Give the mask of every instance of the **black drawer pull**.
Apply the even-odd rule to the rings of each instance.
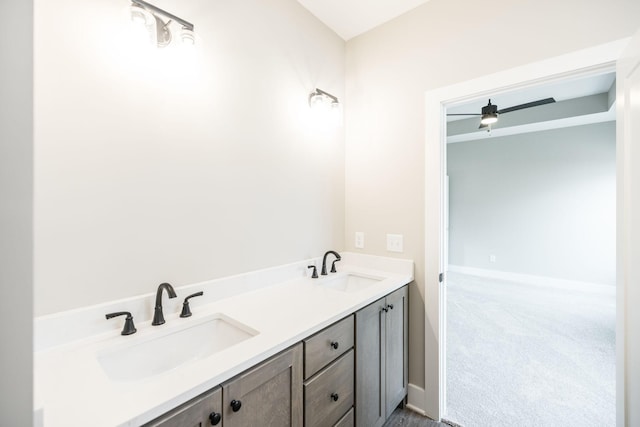
[[[387,307],[392,310],[394,308],[393,304],[388,304]]]
[[[331,399],[335,402],[337,402],[339,398],[339,395],[336,393],[332,393],[331,395]]]
[[[337,342],[331,342],[330,346],[335,350],[337,350],[339,347],[339,343]]]
[[[213,412],[209,415],[209,419],[211,423],[211,425],[216,425],[220,423],[221,419],[221,414],[216,412]]]
[[[241,401],[237,400],[232,400],[230,403],[231,409],[232,407],[233,412],[238,412],[241,408],[242,404]]]

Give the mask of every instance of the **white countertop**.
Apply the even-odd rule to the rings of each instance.
[[[107,332],[93,333],[70,342],[53,342],[50,336],[47,345],[36,345],[40,350],[34,354],[35,410],[41,410],[44,427],[101,426],[139,426],[204,392],[408,283],[413,280],[413,263],[409,261],[345,253],[336,273],[319,279],[305,277],[308,260],[284,267],[294,275],[274,284],[265,277],[266,286],[255,286],[240,293],[230,293],[222,299],[209,298],[198,305],[198,297],[191,300],[192,317],[184,319],[178,316],[180,310],[167,310],[176,306],[165,305],[165,325],[151,327],[149,318],[136,321],[137,333],[129,336],[119,335],[123,320],[109,323]],[[97,355],[100,351],[132,343],[173,328],[188,327],[220,312],[258,331],[257,335],[224,350],[199,360],[188,362],[170,371],[141,380],[131,381],[115,381],[109,378],[99,363]],[[85,316],[102,315],[100,326],[105,323],[104,314],[124,303],[115,303],[36,320],[36,339],[54,328],[59,329]],[[344,292],[322,286],[328,280],[349,272],[385,278],[360,291]],[[206,294],[228,287],[237,277],[176,289],[180,303],[187,294],[203,289]],[[258,278],[283,272],[277,268],[254,273],[250,281],[259,282]],[[136,299],[148,304],[149,296]],[[127,301],[127,307],[133,306],[134,301]]]

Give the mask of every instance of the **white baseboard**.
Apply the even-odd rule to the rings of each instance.
[[[409,383],[408,386],[408,391],[407,402],[406,407],[411,410],[422,415],[426,415],[425,411],[422,407],[425,401],[425,391],[424,389],[413,384]]]
[[[577,281],[541,276],[530,275],[486,269],[455,265],[448,265],[448,271],[458,273],[482,277],[515,282],[525,284],[543,286],[560,287],[566,289],[577,289],[584,290],[590,288],[600,288],[605,287],[612,291],[615,291],[615,284],[606,284]]]

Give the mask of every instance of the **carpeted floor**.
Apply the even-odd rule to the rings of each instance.
[[[528,285],[464,275],[459,273],[449,273],[447,289],[447,419],[466,427],[491,427],[510,426],[561,427],[615,426],[615,287],[595,286],[582,290]]]

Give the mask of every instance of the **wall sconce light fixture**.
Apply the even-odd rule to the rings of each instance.
[[[324,107],[329,105],[333,109],[339,108],[339,102],[338,98],[320,89],[316,88],[309,96],[309,103],[311,107],[315,109]]]
[[[173,20],[182,26],[180,35],[183,43],[191,45],[195,44],[194,25],[168,12],[142,0],[131,0],[131,20],[145,27],[158,47],[165,47],[172,41],[172,34],[169,25]],[[163,17],[168,20],[166,22],[160,17]]]

